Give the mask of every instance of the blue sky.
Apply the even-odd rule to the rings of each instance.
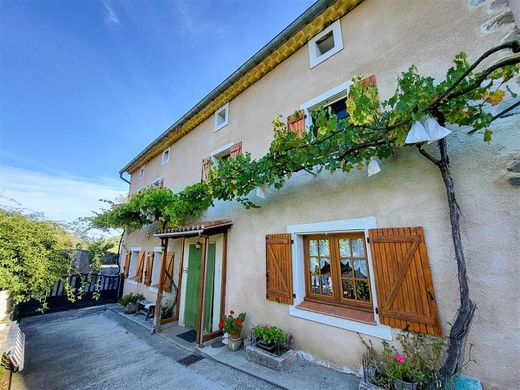
[[[118,171],[143,148],[311,5],[313,0],[204,1],[190,0],[141,0],[113,1],[81,0],[17,1],[1,0],[0,5],[0,198],[0,203],[8,202],[5,198],[14,198],[26,208],[45,212],[49,218],[68,221],[87,214],[98,206],[97,198],[114,198],[126,192],[127,185],[118,179]]]

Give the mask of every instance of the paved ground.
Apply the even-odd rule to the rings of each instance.
[[[24,319],[22,329],[26,335],[26,362],[24,371],[13,376],[12,390],[97,389],[123,389],[127,390],[144,389],[274,389],[274,385],[228,366],[206,358],[186,367],[176,362],[191,353],[156,335],[151,335],[147,330],[109,310],[99,309],[85,309]]]

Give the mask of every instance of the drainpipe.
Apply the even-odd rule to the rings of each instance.
[[[123,177],[123,172],[120,172],[119,175],[120,179],[124,181],[130,185],[132,183],[129,181]]]

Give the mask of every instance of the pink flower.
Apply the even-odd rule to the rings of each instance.
[[[404,363],[405,359],[403,355],[398,354],[397,353],[394,357],[396,361],[401,362],[399,363]]]

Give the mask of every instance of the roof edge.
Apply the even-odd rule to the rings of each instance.
[[[196,105],[170,126],[158,137],[153,141],[119,171],[120,175],[126,172],[131,173],[136,170],[139,166],[144,164],[157,155],[157,150],[154,155],[147,159],[146,157],[165,142],[169,140],[172,135],[177,133],[185,125],[218,97],[223,95],[238,81],[243,78],[252,70],[260,65],[267,58],[325,11],[331,10],[329,17],[336,18],[328,21],[331,22],[343,16],[365,0],[318,0],[276,36],[202,99]],[[286,57],[277,62],[274,66],[243,89],[232,97],[226,96],[228,102],[244,90],[273,69],[280,63],[291,55],[298,49],[306,43],[310,38],[305,37],[305,42]],[[191,130],[183,131],[179,138]],[[198,125],[197,123],[192,129]]]

